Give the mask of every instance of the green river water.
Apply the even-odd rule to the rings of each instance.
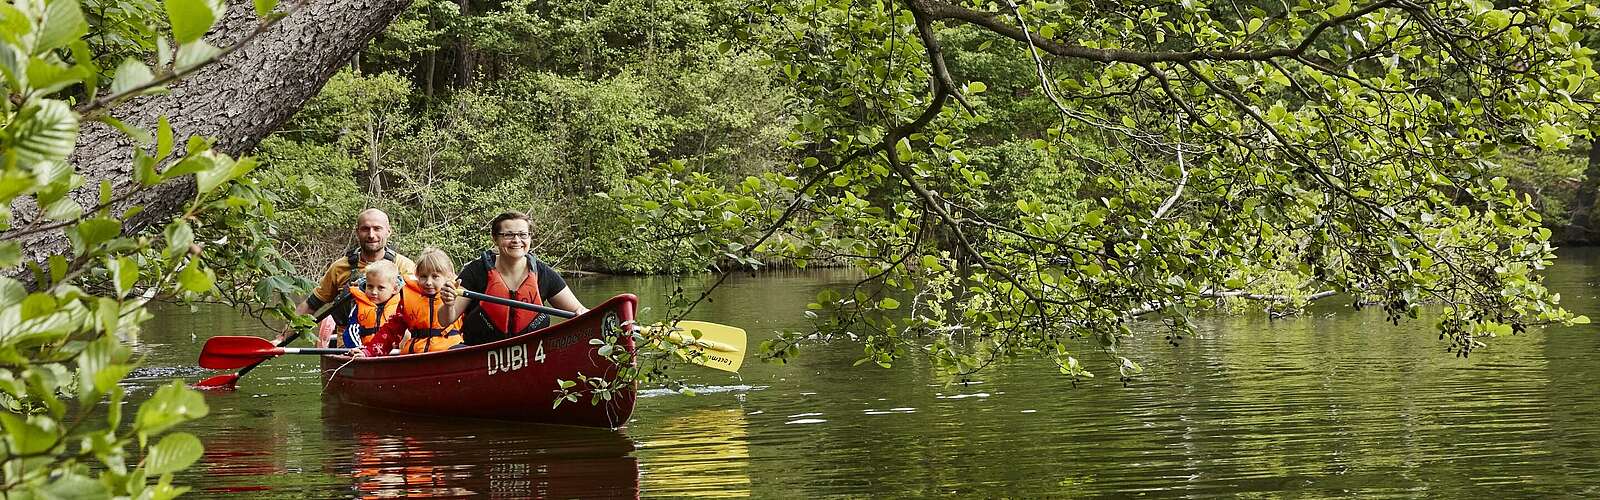
[[[629,425],[616,431],[401,415],[324,403],[314,356],[288,356],[270,361],[242,380],[239,390],[207,392],[212,415],[182,428],[203,438],[205,458],[178,478],[195,489],[191,497],[300,498],[398,497],[595,498],[678,496],[792,498],[829,497],[1423,497],[1600,498],[1600,331],[1596,327],[1536,329],[1528,334],[1497,338],[1466,361],[1448,354],[1426,320],[1387,324],[1378,310],[1356,311],[1330,302],[1302,316],[1271,321],[1262,314],[1202,317],[1198,334],[1173,347],[1157,334],[1130,344],[1123,353],[1145,365],[1146,373],[1126,386],[1116,381],[1114,366],[1090,350],[1080,356],[1102,377],[1075,387],[1043,362],[1014,362],[980,374],[971,384],[950,385],[916,360],[890,370],[851,364],[862,355],[858,347],[844,343],[813,346],[788,366],[747,361],[739,376],[691,366],[682,371],[701,391],[692,397],[661,390],[644,390]],[[751,347],[783,328],[804,328],[803,309],[823,287],[850,282],[854,273],[828,270],[732,277],[694,317],[747,328]],[[259,323],[222,308],[165,307],[135,342],[146,363],[127,383],[135,403],[175,376],[191,381],[216,373],[194,367],[201,344],[212,335],[269,335]],[[1600,318],[1600,251],[1567,251],[1548,279],[1569,309]],[[665,278],[597,277],[570,281],[586,304],[623,291],[638,294],[644,307],[659,302],[674,284]]]

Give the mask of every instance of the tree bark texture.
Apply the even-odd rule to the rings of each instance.
[[[249,152],[265,137],[276,130],[320,90],[327,80],[378,34],[409,4],[411,0],[306,0],[310,2],[239,50],[170,87],[171,93],[140,97],[113,109],[112,114],[128,124],[155,131],[159,116],[167,116],[172,126],[178,153],[191,135],[214,138],[216,151],[235,156]],[[134,188],[132,164],[134,142],[116,129],[97,122],[86,122],[80,129],[76,148],[69,160],[86,179],[84,187],[72,195],[86,208],[97,205],[100,180],[110,180],[119,194]],[[136,231],[148,225],[170,219],[195,193],[192,175],[181,180],[162,183],[114,208],[118,213],[135,204],[144,205],[145,211],[125,223],[125,232]],[[231,1],[226,15],[205,38],[218,48],[233,45],[256,29],[259,22],[249,1]],[[22,238],[25,256],[39,262],[53,254],[65,254],[69,245],[62,231],[49,231]],[[25,228],[39,215],[30,198],[16,205],[14,227]]]

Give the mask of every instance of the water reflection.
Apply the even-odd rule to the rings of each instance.
[[[640,445],[651,456],[643,476],[646,489],[653,495],[689,496],[707,498],[750,497],[751,480],[748,469],[750,454],[745,411],[741,408],[719,410],[701,410],[674,417],[653,430],[653,438]]]
[[[365,498],[426,497],[551,498],[637,498],[639,493],[639,469],[632,441],[622,431],[404,415],[331,403],[324,406],[323,431],[325,441],[351,443],[349,461],[328,461],[332,475],[347,469],[353,478],[352,494]]]
[[[1308,315],[1272,321],[1262,315],[1194,316],[1200,331],[1176,347],[1159,339],[1130,343],[1118,352],[1143,363],[1146,373],[1125,387],[1100,363],[1101,377],[1074,386],[1045,363],[1023,359],[996,366],[967,385],[954,385],[915,357],[890,370],[851,366],[862,354],[858,344],[815,345],[787,365],[747,362],[738,376],[688,366],[681,371],[700,395],[646,389],[627,428],[621,432],[466,420],[441,420],[323,404],[315,357],[283,357],[261,366],[234,392],[207,393],[213,415],[182,429],[201,436],[208,448],[202,463],[177,480],[206,492],[252,491],[251,497],[324,498],[411,496],[533,497],[740,496],[769,497],[1092,497],[1145,495],[1163,497],[1466,497],[1488,490],[1505,497],[1600,499],[1600,335],[1600,327],[1554,328],[1495,340],[1466,360],[1445,355],[1429,320],[1387,325],[1379,312],[1320,305]],[[819,289],[854,279],[848,272],[734,276],[699,318],[744,326],[755,344],[781,330],[806,327],[801,312]],[[189,377],[201,341],[222,332],[263,335],[254,320],[231,320],[222,309],[194,315],[185,310],[163,313],[140,340],[149,354],[145,370],[129,382],[134,401],[171,376]],[[1567,253],[1549,282],[1571,309],[1600,319],[1600,253]],[[604,297],[623,291],[639,292],[645,306],[664,303],[672,283],[661,278],[610,277],[572,281],[581,297]]]

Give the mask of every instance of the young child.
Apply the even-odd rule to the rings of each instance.
[[[389,322],[401,303],[399,291],[403,282],[399,279],[399,270],[393,262],[381,260],[366,266],[364,282],[350,288],[351,296],[355,305],[347,328],[340,336],[340,346],[354,348],[361,347],[370,342],[373,336],[383,326]]]
[[[443,302],[438,293],[457,278],[452,260],[443,252],[435,248],[427,248],[417,258],[417,277],[406,280],[400,291],[400,305],[394,318],[378,329],[370,340],[364,343],[365,347],[363,354],[367,356],[385,356],[398,342],[402,354],[420,353],[446,350],[462,342],[460,319],[448,325],[440,325],[437,311]]]

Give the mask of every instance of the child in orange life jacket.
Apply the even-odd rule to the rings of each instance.
[[[364,356],[383,356],[398,342],[402,354],[408,354],[446,350],[462,342],[460,318],[447,325],[439,323],[442,318],[436,313],[443,301],[438,295],[443,288],[457,279],[453,262],[444,252],[434,248],[427,248],[419,255],[417,261],[417,276],[413,279],[408,279],[400,292],[400,304],[395,317],[382,326],[365,345]],[[401,340],[408,329],[409,336]]]
[[[401,298],[399,292],[403,283],[398,276],[399,270],[393,262],[383,260],[366,265],[364,282],[350,288],[351,297],[355,306],[347,328],[340,336],[339,342],[342,347],[358,348],[370,342],[374,334],[390,320],[400,306]]]

